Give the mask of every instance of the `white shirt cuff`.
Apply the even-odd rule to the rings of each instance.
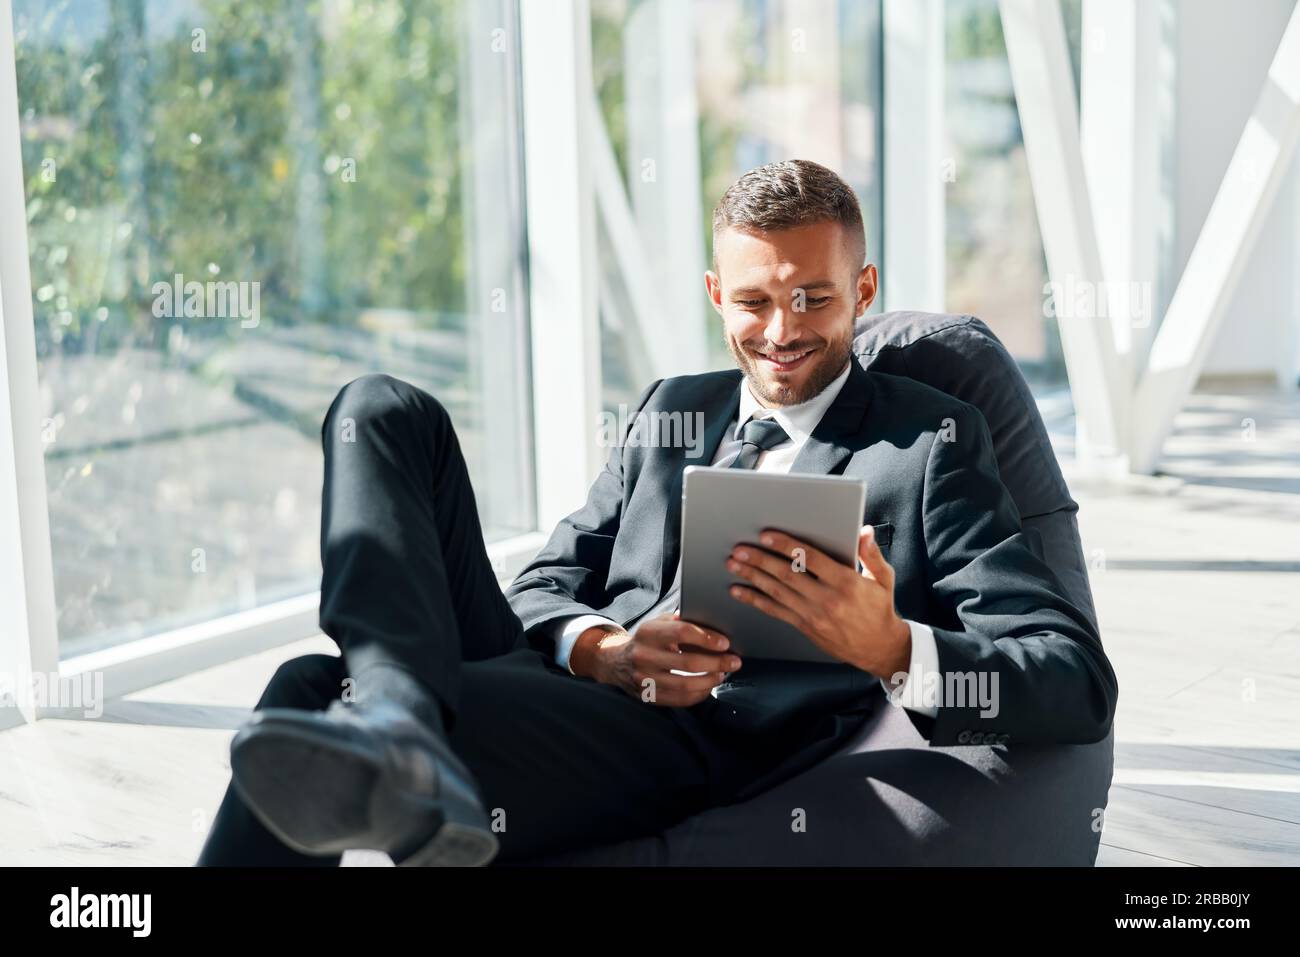
[[[573,648],[581,634],[589,628],[598,625],[607,625],[618,630],[621,626],[609,619],[598,615],[580,615],[557,619],[552,623],[555,640],[555,659],[558,664],[573,674],[569,659]]]
[[[933,631],[929,626],[906,619],[911,635],[911,656],[908,671],[901,684],[896,688],[882,678],[881,685],[891,700],[913,712],[935,718],[938,712],[937,703],[926,703],[923,699],[925,676],[932,673],[937,674],[939,670],[937,645]]]

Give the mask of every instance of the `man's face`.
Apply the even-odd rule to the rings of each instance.
[[[868,309],[876,293],[876,269],[854,262],[843,228],[838,222],[824,222],[779,231],[759,233],[727,228],[715,237],[716,272],[706,273],[706,283],[713,305],[723,319],[725,342],[760,402],[769,407],[799,404],[817,395],[842,372],[851,354],[854,320]]]

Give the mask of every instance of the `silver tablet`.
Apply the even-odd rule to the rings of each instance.
[[[842,476],[766,473],[747,470],[691,466],[684,471],[682,523],[682,569],[680,611],[682,619],[725,633],[739,656],[822,662],[836,662],[793,627],[731,597],[729,586],[746,582],[725,568],[730,551],[739,543],[758,545],[760,532],[771,527],[805,541],[846,565],[857,568],[857,543],[864,516],[867,490],[865,480]]]

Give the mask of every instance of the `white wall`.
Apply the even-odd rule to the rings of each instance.
[[[1179,0],[1174,196],[1176,212],[1172,278],[1180,276],[1263,81],[1295,0],[1251,0],[1247,3],[1226,4],[1219,0]],[[1293,162],[1291,174],[1279,193],[1207,362],[1205,374],[1271,373],[1289,388],[1295,388],[1300,366],[1296,343],[1300,340],[1300,162]]]

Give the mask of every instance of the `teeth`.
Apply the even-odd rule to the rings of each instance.
[[[804,356],[808,352],[801,352],[797,353],[775,354],[764,354],[766,358],[785,364],[792,362]]]

